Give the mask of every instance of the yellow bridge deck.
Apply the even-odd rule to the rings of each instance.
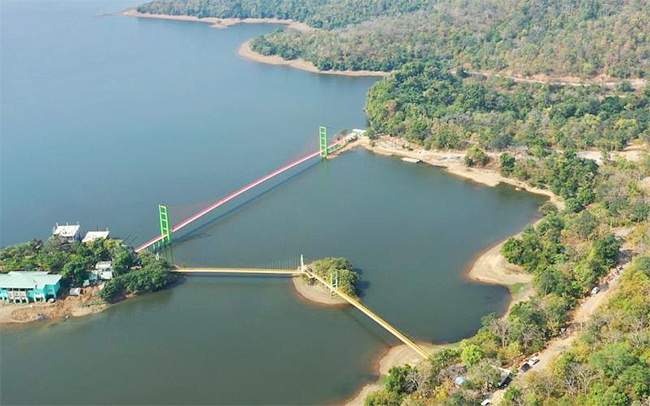
[[[422,357],[426,359],[430,354],[412,340],[379,316],[369,309],[358,300],[348,295],[327,283],[322,277],[305,268],[304,273],[308,276],[317,280],[377,323]],[[243,268],[177,268],[171,272],[186,274],[227,274],[234,275],[238,274],[280,276],[297,276],[303,273],[301,270],[283,269]]]
[[[426,359],[431,355],[412,340],[369,309],[359,301],[330,285],[320,276],[306,269],[305,272],[308,276],[316,279],[349,303],[358,309],[393,335],[422,357]]]
[[[250,268],[179,268],[171,271],[171,272],[186,274],[241,274],[264,275],[291,276],[299,275],[301,273],[299,270],[283,269]]]

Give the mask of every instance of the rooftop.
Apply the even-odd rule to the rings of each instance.
[[[59,225],[57,222],[53,230],[53,235],[57,235],[63,237],[69,238],[74,237],[79,233],[80,227],[79,223],[75,225],[70,225],[66,223],[66,225]]]
[[[83,242],[85,243],[94,241],[102,238],[107,239],[109,236],[110,232],[111,231],[108,230],[104,231],[88,231],[82,241]]]
[[[106,270],[111,268],[112,266],[112,261],[100,261],[96,263],[95,268],[97,270]]]
[[[60,281],[62,275],[51,275],[45,272],[12,271],[6,274],[0,274],[0,288],[34,289],[43,289],[47,285],[54,285]]]

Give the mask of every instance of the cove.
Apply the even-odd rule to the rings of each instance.
[[[334,129],[364,127],[364,93],[376,79],[321,76],[282,67],[259,65],[236,57],[237,45],[274,27],[243,25],[217,31],[200,24],[97,16],[134,5],[122,2],[7,2],[2,3],[2,57],[1,242],[3,246],[36,237],[45,238],[54,221],[78,221],[87,227],[107,227],[130,242],[140,242],[156,232],[156,204],[168,203],[174,221],[316,146],[316,127],[322,123]],[[326,404],[349,397],[363,383],[374,378],[373,361],[394,339],[352,308],[323,308],[301,301],[286,278],[192,277],[173,289],[127,301],[88,318],[1,329],[0,402],[16,404]],[[474,333],[486,313],[503,310],[508,298],[505,288],[468,283],[462,273],[480,251],[516,232],[533,219],[543,199],[505,186],[489,188],[447,175],[441,170],[355,150],[334,160],[306,166],[248,198],[234,202],[186,234],[180,235],[172,253],[176,262],[210,266],[262,266],[291,260],[302,254],[312,259],[335,255],[349,257],[362,272],[362,298],[368,306],[414,339],[440,342],[457,340]]]

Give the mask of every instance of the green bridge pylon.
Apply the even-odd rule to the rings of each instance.
[[[172,231],[169,220],[169,214],[167,206],[159,205],[159,214],[160,230],[162,239],[158,242],[158,246],[161,247],[165,245],[172,245]]]
[[[328,156],[328,145],[327,128],[323,126],[319,126],[319,147],[320,155],[323,159],[324,158]]]

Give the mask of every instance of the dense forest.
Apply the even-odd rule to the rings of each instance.
[[[615,90],[599,86],[560,86],[519,83],[505,79],[468,76],[461,71],[454,75],[441,64],[413,62],[373,86],[368,94],[366,109],[371,133],[398,136],[438,149],[464,149],[473,144],[492,150],[500,150],[512,146],[524,146],[535,155],[547,154],[551,147],[566,149],[582,149],[594,147],[604,150],[622,149],[633,139],[650,140],[650,88],[635,91],[624,82]]]
[[[627,405],[646,405],[650,394],[650,288],[650,257],[645,256],[637,259],[632,266],[622,277],[620,288],[605,307],[598,312],[572,347],[552,364],[548,371],[533,373],[523,382],[509,388],[505,396],[505,406],[535,404],[600,405],[606,406]]]
[[[392,16],[416,11],[424,8],[429,3],[425,0],[344,0],[340,1],[322,0],[222,0],[161,0],[151,2],[138,7],[138,12],[158,14],[181,15],[189,15],[201,18],[208,17],[231,18],[270,18],[289,19],[304,22],[315,28],[332,29],[358,23],[383,16]]]
[[[355,271],[352,263],[346,258],[333,257],[315,261],[311,265],[312,271],[319,275],[343,292],[353,297],[358,295],[356,284],[360,279],[358,272]],[[318,282],[304,276],[310,284]]]
[[[313,62],[319,69],[393,71],[411,61],[442,62],[452,68],[499,71],[526,76],[537,74],[586,77],[605,75],[618,78],[642,78],[650,74],[650,8],[645,0],[411,0],[390,1],[386,0],[278,0],[274,1],[252,0],[156,0],[138,7],[140,12],[207,17],[267,17],[288,18],[304,22],[319,29],[309,33],[292,30],[282,30],[257,38],[252,45],[254,50],[266,55],[279,55],[287,59],[301,58]]]

